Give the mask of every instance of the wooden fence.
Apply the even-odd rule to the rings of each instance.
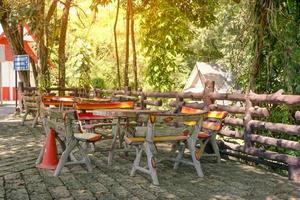
[[[266,121],[266,119],[270,114],[270,105],[286,105],[299,110],[300,106],[300,95],[284,95],[282,90],[272,94],[258,94],[251,92],[246,94],[232,93],[218,93],[214,91],[214,82],[207,81],[203,93],[197,93],[163,92],[156,92],[132,91],[128,89],[122,90],[108,90],[96,89],[91,92],[96,96],[101,96],[105,95],[114,96],[122,95],[134,97],[139,101],[140,106],[144,109],[148,106],[162,106],[163,102],[169,101],[168,105],[179,111],[183,105],[195,108],[210,110],[228,111],[230,114],[225,120],[225,127],[220,133],[222,139],[219,143],[223,154],[273,166],[280,167],[288,170],[289,179],[296,181],[300,181],[300,125],[292,124],[277,123]],[[76,96],[86,96],[89,94],[85,91],[77,88],[50,88],[46,90],[49,94],[54,91],[67,91]],[[265,150],[263,146],[272,146],[280,148],[292,150],[298,152],[297,156],[293,156],[286,154]],[[278,135],[291,135],[295,136],[296,140],[278,139]],[[36,88],[24,88],[20,83],[19,88],[20,93],[36,90]],[[295,111],[292,117],[296,120],[300,120],[300,111]],[[261,133],[267,131],[273,136],[266,136]],[[226,101],[226,104],[218,103],[221,101]],[[230,140],[227,138],[233,138]]]

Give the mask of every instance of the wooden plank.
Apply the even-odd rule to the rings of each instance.
[[[158,123],[168,124],[169,123],[180,123],[184,124],[187,122],[193,121],[197,122],[202,119],[203,115],[207,113],[208,112],[202,111],[201,113],[191,114],[186,114],[180,113],[176,114],[164,113],[147,114],[143,114],[139,115],[139,117],[138,121],[142,120],[143,121],[145,122],[148,121],[149,117],[154,117],[153,120],[153,122]]]
[[[291,125],[279,123],[274,123],[261,121],[255,120],[251,120],[249,123],[252,128],[260,130],[268,130],[274,132],[283,132],[292,135],[300,135],[300,126],[296,125]]]
[[[25,109],[26,107],[29,108],[38,108],[39,106],[39,104],[38,103],[26,102],[25,103]]]
[[[300,150],[300,143],[295,141],[293,141],[282,139],[278,139],[264,136],[252,134],[250,137],[251,141],[261,143],[259,144],[263,144],[275,146],[279,147],[286,148],[294,150]]]
[[[183,133],[186,129],[186,127],[179,127],[166,126],[162,127],[155,127],[154,129],[153,136],[178,136],[183,135]],[[135,137],[146,137],[147,131],[147,127],[143,126],[145,127],[136,127]]]
[[[227,116],[224,120],[224,123],[227,125],[240,126],[244,126],[243,121],[243,119],[234,118],[228,117]]]
[[[78,110],[90,110],[107,109],[130,109],[134,108],[134,103],[133,101],[130,101],[126,102],[111,102],[95,103],[91,103],[79,102],[75,104],[75,108]]]
[[[158,106],[162,106],[162,100],[144,100],[143,103],[147,105]]]
[[[284,154],[268,151],[264,151],[253,147],[247,148],[245,149],[243,145],[239,145],[226,142],[224,142],[224,147],[228,149],[230,149],[241,152],[256,156],[264,158],[271,160],[273,160],[285,163],[289,165],[291,165],[300,166],[300,159],[299,157],[291,156]]]
[[[281,92],[277,92],[273,94],[259,94],[251,93],[250,98],[251,101],[258,102],[264,102],[276,104],[280,104],[282,103],[290,105],[300,105],[300,95],[282,95]]]
[[[229,130],[222,130],[218,133],[221,135],[234,138],[243,139],[243,137],[244,137],[242,132]]]
[[[61,120],[69,119],[73,120],[71,119],[76,119],[76,111],[74,110],[62,111],[58,109],[43,108],[42,111],[42,112],[45,116],[45,117],[49,116],[51,120],[52,119]]]
[[[244,160],[252,162],[257,164],[261,164],[274,168],[284,170],[288,170],[288,165],[284,163],[281,163],[268,160],[264,159],[258,158],[254,156],[246,154],[242,154],[238,152],[231,150],[225,149],[227,150],[221,150],[221,155],[225,155],[233,157]]]
[[[24,95],[22,96],[23,100],[30,102],[37,102],[41,100],[41,97],[39,96],[28,96]]]

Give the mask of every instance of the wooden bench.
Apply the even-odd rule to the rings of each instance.
[[[220,154],[218,146],[216,142],[216,136],[218,132],[222,129],[222,123],[228,113],[224,111],[210,111],[205,118],[202,125],[202,129],[197,135],[199,140],[200,146],[197,151],[197,155],[200,159],[203,155],[208,156],[213,156],[217,157],[217,161],[220,162],[221,158],[220,159]],[[182,106],[181,113],[199,113],[203,111],[199,109],[189,108],[191,107]],[[205,146],[209,143],[212,145],[213,153],[211,154],[204,154]]]
[[[152,179],[152,183],[155,185],[159,185],[157,174],[157,170],[156,160],[154,155],[156,152],[154,144],[159,142],[161,143],[165,142],[170,143],[179,143],[179,149],[185,149],[185,142],[187,142],[191,157],[191,161],[183,159],[183,151],[179,151],[179,153],[175,159],[171,159],[175,161],[174,168],[175,170],[178,167],[179,163],[189,164],[195,167],[197,173],[199,177],[203,177],[203,173],[201,167],[199,159],[197,159],[196,154],[196,148],[195,146],[197,138],[197,134],[200,130],[202,119],[202,114],[169,114],[164,113],[160,114],[153,114],[147,115],[143,114],[138,116],[137,122],[145,125],[136,127],[136,131],[134,135],[130,137],[125,137],[126,144],[133,146],[136,150],[136,155],[130,175],[134,176],[137,170],[150,175]],[[146,167],[141,167],[140,163],[143,151],[145,151],[147,158],[147,163]],[[183,135],[182,132],[189,132],[189,134]],[[191,128],[187,128],[190,124]]]
[[[23,105],[24,103],[25,113],[22,118],[22,124],[23,126],[26,120],[26,116],[27,118],[28,114],[32,114],[34,117],[34,118],[33,122],[32,127],[35,127],[36,126],[38,122],[38,118],[40,117],[40,107],[41,97],[36,95],[23,95],[22,97]]]
[[[44,123],[46,134],[49,132],[49,129],[53,129],[56,133],[56,137],[60,143],[63,142],[62,148],[63,150],[62,156],[60,157],[59,162],[54,173],[54,176],[58,176],[61,172],[62,168],[66,165],[73,164],[85,164],[89,172],[92,170],[91,164],[85,149],[78,143],[81,142],[87,143],[88,142],[93,142],[101,140],[102,136],[100,134],[88,133],[78,131],[77,122],[77,118],[76,111],[64,111],[57,109],[45,108],[47,109],[42,109],[42,114],[44,118],[45,123]],[[76,160],[72,153],[76,148],[81,156],[81,160]],[[41,153],[37,161],[38,164],[42,159],[42,153]],[[44,153],[44,148],[40,151]]]

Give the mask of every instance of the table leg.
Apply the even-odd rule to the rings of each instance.
[[[108,165],[111,166],[112,164],[113,156],[114,152],[117,139],[118,136],[120,131],[120,119],[118,118],[116,122],[116,124],[117,125],[113,126],[112,130],[113,136],[113,140],[109,151],[108,160]]]
[[[197,159],[196,154],[196,143],[198,139],[197,136],[197,132],[198,134],[201,129],[200,128],[201,123],[200,125],[195,126],[192,134],[187,140],[188,149],[189,149],[191,155],[192,161],[193,164],[199,177],[204,177],[201,165],[199,160]]]

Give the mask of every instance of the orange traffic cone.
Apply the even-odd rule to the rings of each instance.
[[[43,159],[41,163],[35,166],[38,168],[49,169],[56,169],[57,163],[58,165],[57,150],[55,138],[55,133],[54,129],[50,129],[48,134],[47,138],[43,155]]]

